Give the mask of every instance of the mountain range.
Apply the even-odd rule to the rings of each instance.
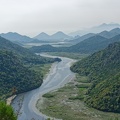
[[[105,48],[110,44],[115,42],[119,42],[120,40],[120,34],[113,37],[109,39],[108,39],[97,34],[98,35],[95,35],[80,42],[76,44],[69,47],[54,47],[50,45],[36,46],[35,46],[29,49],[33,52],[39,52],[37,53],[42,52],[74,52],[85,53],[90,54],[96,52]]]
[[[109,31],[115,28],[120,28],[120,24],[115,23],[111,23],[109,24],[103,23],[103,24],[90,28],[88,28],[74,32],[73,32],[68,35],[73,36],[80,35],[80,36],[90,33],[99,33],[103,31]]]
[[[36,39],[44,41],[44,40],[47,41],[51,40],[52,41],[56,41],[61,40],[70,39],[71,37],[60,31],[58,31],[58,32],[52,35],[49,35],[43,32],[33,38]]]
[[[68,42],[77,43],[78,43],[84,40],[94,36],[97,35],[99,35],[108,39],[109,39],[115,36],[120,34],[120,28],[115,28],[109,31],[103,31],[99,33],[95,34],[96,33],[89,33],[79,37],[77,39],[73,39]]]
[[[9,33],[4,33],[0,34],[0,36],[13,42],[23,43],[27,43],[32,41],[35,40],[27,36],[18,34],[19,33],[13,32],[7,32]]]

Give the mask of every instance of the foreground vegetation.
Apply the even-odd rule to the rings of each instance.
[[[50,92],[43,95],[43,98],[40,98],[36,105],[39,110],[44,114],[51,117],[66,120],[119,120],[120,116],[120,114],[111,113],[103,112],[97,110],[89,107],[84,103],[84,99],[85,99],[87,95],[86,94],[89,88],[84,86],[91,86],[91,84],[88,77],[84,76],[81,76],[77,75],[76,79],[72,81],[68,84],[64,86],[65,87],[59,89],[55,91]],[[79,86],[80,85],[82,86]]]
[[[7,105],[3,102],[0,102],[0,120],[17,120],[17,116],[15,115],[11,106]]]
[[[80,74],[88,77],[92,84],[87,93],[88,97],[87,95],[85,102],[90,106],[98,109],[103,111],[107,111],[116,112],[120,113],[120,43],[115,43],[110,45],[106,48],[106,49],[96,53],[74,64],[71,68],[71,70]]]

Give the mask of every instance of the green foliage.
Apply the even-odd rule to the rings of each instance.
[[[4,102],[0,102],[0,120],[17,120],[17,118],[13,111],[12,107],[8,105],[7,106]]]
[[[47,93],[45,94],[41,97],[50,98],[51,98],[55,96],[56,95],[51,93]]]
[[[0,38],[0,87],[0,99],[4,99],[7,97],[11,96],[13,94],[13,90],[15,87],[15,93],[20,93],[28,91],[36,88],[40,86],[42,83],[43,78],[44,74],[41,68],[37,73],[37,71],[33,69],[29,69],[31,68],[30,66],[40,65],[43,66],[43,64],[50,63],[52,63],[56,61],[60,61],[62,60],[58,58],[54,58],[56,59],[42,57],[31,52],[29,50],[22,47],[7,40],[1,37]]]
[[[32,52],[29,50],[18,45],[13,43],[8,40],[4,39],[5,38],[0,37],[0,50],[4,50],[11,51],[19,57],[22,62],[24,62],[24,64],[28,63],[29,64],[39,64],[52,63],[56,61],[58,61],[59,63],[60,59],[56,59],[41,57],[40,55],[36,55]]]
[[[35,71],[31,70],[30,70],[22,64],[22,63],[17,56],[16,56],[11,52],[1,50],[0,53],[0,87],[1,85],[0,90],[0,96],[4,95],[8,96],[12,95],[12,90],[15,86],[16,92],[17,93],[19,93],[28,91],[40,86],[42,83],[42,81],[43,77],[41,73],[37,74]]]
[[[29,49],[34,52],[61,52],[76,53],[85,53],[90,54],[96,52],[105,48],[111,43],[117,42],[120,41],[120,35],[118,35],[112,38],[108,39],[103,37],[99,35],[96,35],[91,37],[87,39],[86,39],[75,45],[68,47],[54,47],[50,45],[35,46]]]
[[[92,84],[88,92],[88,98],[86,99],[86,103],[91,106],[100,110],[107,111],[120,112],[120,43],[115,43],[110,45],[106,48],[106,49],[96,53],[74,64],[71,68],[71,70],[80,74],[81,75],[83,75],[88,76]]]
[[[90,84],[77,84],[76,87],[79,88],[86,88],[90,87]]]

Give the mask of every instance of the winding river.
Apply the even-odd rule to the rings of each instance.
[[[18,116],[18,120],[44,120],[48,117],[38,111],[36,107],[37,100],[41,98],[42,95],[50,91],[54,90],[63,86],[67,83],[76,76],[75,75],[75,74],[70,71],[71,62],[72,64],[74,61],[75,60],[63,57],[58,57],[62,59],[62,61],[58,63],[53,63],[52,67],[51,67],[50,71],[47,76],[44,80],[42,85],[38,88],[34,90],[24,93],[19,95],[13,100],[12,105],[14,109]],[[42,56],[49,57],[53,57],[46,54],[42,54]],[[55,55],[54,57],[56,57]]]

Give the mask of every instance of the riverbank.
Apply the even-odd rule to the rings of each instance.
[[[29,120],[33,119],[40,120],[42,119],[45,120],[44,115],[39,112],[36,107],[36,104],[39,98],[41,98],[42,95],[46,93],[59,88],[63,86],[67,83],[68,83],[70,79],[74,77],[74,73],[70,71],[70,68],[71,64],[75,61],[72,59],[61,57],[59,57],[63,60],[61,62],[57,63],[55,63],[45,79],[44,80],[42,85],[38,88],[34,90],[24,93],[24,96],[21,103],[20,102],[21,106],[20,104],[21,107],[19,107],[18,101],[22,98],[20,97],[22,96],[18,95],[13,102],[15,104],[12,104],[12,105],[14,109],[14,111],[18,111],[19,110],[18,120],[23,120],[27,119]],[[48,56],[48,57],[52,57],[53,59],[53,56],[48,55],[45,54],[46,58]]]
[[[87,77],[79,76],[77,76],[77,78],[73,80],[66,85],[62,88],[58,89],[57,91],[53,91],[48,93],[44,95],[43,96],[37,103],[37,107],[39,110],[39,111],[48,116],[49,116],[64,120],[119,120],[120,116],[120,114],[119,114],[104,112],[91,108],[86,105],[83,100],[85,95],[86,95],[87,89],[90,84]]]
[[[14,100],[17,95],[14,95],[6,99],[6,103],[7,105],[11,105],[12,101]]]

